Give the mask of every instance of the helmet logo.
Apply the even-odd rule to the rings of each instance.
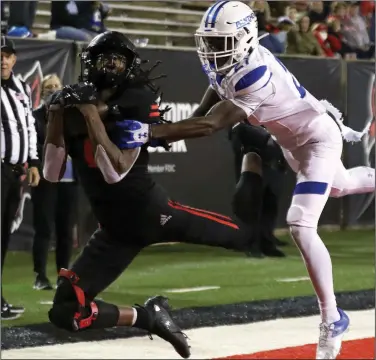
[[[239,29],[244,27],[245,26],[250,24],[255,18],[255,14],[253,13],[240,20],[235,22],[236,28]],[[233,22],[227,22],[227,24],[231,25],[235,23]]]

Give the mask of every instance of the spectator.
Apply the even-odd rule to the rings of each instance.
[[[92,39],[92,35],[87,33],[85,30],[80,29],[80,25],[78,13],[78,9],[76,1],[51,1],[51,10],[50,29],[56,31],[56,39],[64,39],[78,41],[89,41]]]
[[[373,12],[370,25],[370,41],[373,43],[371,44],[375,44],[375,12]]]
[[[103,21],[109,13],[109,8],[100,2],[88,1],[51,1],[51,14],[50,29],[56,31],[56,38],[88,42],[99,33],[105,31],[105,29]]]
[[[356,54],[353,51],[347,44],[343,42],[343,36],[341,33],[341,25],[339,19],[334,18],[329,22],[328,27],[328,34],[327,41],[333,53],[338,54],[346,59],[352,59],[356,58]]]
[[[286,16],[294,23],[296,23],[298,19],[298,15],[296,7],[292,6],[287,6],[285,12],[285,16]]]
[[[313,1],[311,4],[311,8],[308,14],[311,24],[320,23],[325,23],[326,19],[330,12],[330,8],[331,7],[327,6],[324,7],[324,5],[323,1]]]
[[[288,32],[287,39],[287,43],[288,45],[286,51],[289,54],[299,54],[320,56],[324,54],[317,40],[313,34],[309,29],[310,27],[310,21],[308,16],[304,16],[298,23],[299,30],[293,30]]]
[[[345,18],[346,19],[348,12],[348,5],[345,3],[338,2],[336,6],[334,8],[334,16],[338,19],[340,20],[342,26],[342,22]]]
[[[268,4],[267,1],[253,1],[250,6],[255,13],[257,18],[259,32],[266,32],[267,25],[270,20],[270,9]]]
[[[328,38],[328,29],[327,25],[319,23],[317,23],[312,26],[312,31],[320,46],[324,54],[328,57],[334,57],[335,53],[333,52],[329,43],[327,40]]]
[[[294,5],[297,11],[297,19],[301,19],[303,17],[308,15],[309,7],[308,1],[306,0],[302,1],[296,1],[295,0]]]
[[[109,7],[101,2],[95,1],[78,1],[77,4],[79,10],[81,27],[94,36],[107,30],[106,29],[104,23],[104,19],[109,15],[110,11]]]
[[[16,28],[20,27],[21,28],[25,28],[24,32],[31,32],[35,17],[37,8],[38,1],[10,1],[9,12],[9,18],[8,22],[9,28],[15,27]]]
[[[33,37],[33,35],[32,33],[27,27],[23,26],[12,26],[8,31],[7,36],[12,37],[24,38],[28,38]]]
[[[347,17],[342,19],[342,33],[343,33],[345,42],[356,52],[358,58],[363,59],[367,59],[372,57],[375,50],[375,46],[371,44],[370,38],[368,32],[367,25],[365,21],[359,14],[359,3],[352,3],[349,8],[349,12]]]
[[[282,16],[286,16],[286,7],[290,6],[291,2],[292,1],[271,1],[269,4],[270,9],[271,17],[277,18]]]
[[[366,18],[372,18],[375,12],[375,2],[373,1],[366,1],[362,0],[364,1],[360,1],[360,14]]]
[[[281,54],[284,50],[282,44],[275,38],[271,36],[266,36],[262,37],[262,36],[268,33],[269,24],[270,16],[270,9],[268,3],[265,1],[253,1],[250,5],[257,17],[258,23],[258,27],[259,31],[258,34],[261,38],[259,43],[270,51],[275,54]]]
[[[47,181],[42,177],[38,187],[32,189],[33,216],[35,233],[32,252],[33,256],[34,271],[36,274],[34,289],[39,290],[52,290],[52,286],[46,274],[46,269],[49,245],[53,231],[53,222],[56,236],[56,269],[58,273],[61,268],[68,268],[73,244],[73,232],[76,202],[77,198],[77,185],[74,178],[72,164],[70,158],[68,158],[66,171],[62,179],[59,183],[52,183]],[[42,103],[33,113],[36,120],[38,153],[41,158],[43,152],[43,145],[45,140],[46,132],[47,115],[46,100],[55,92],[61,89],[62,85],[59,77],[55,74],[51,74],[46,76],[43,80],[41,88],[41,95]]]
[[[271,32],[270,37],[275,39],[279,43],[281,47],[281,51],[277,53],[285,53],[287,45],[287,35],[290,30],[292,30],[295,25],[290,18],[286,16],[283,16],[278,18],[278,23],[277,27],[273,29],[272,34]]]
[[[1,35],[6,35],[6,34],[8,30],[8,24],[10,12],[10,6],[9,1],[1,1],[0,6],[1,4]]]

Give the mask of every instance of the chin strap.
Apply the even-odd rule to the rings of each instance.
[[[97,318],[98,314],[98,308],[95,302],[93,301],[89,304],[91,312],[90,316],[84,317],[87,313],[85,294],[83,290],[78,286],[79,278],[73,271],[62,268],[59,273],[59,276],[66,278],[71,284],[75,292],[77,298],[78,304],[78,311],[75,313],[73,321],[73,327],[76,331],[84,329],[90,327]]]

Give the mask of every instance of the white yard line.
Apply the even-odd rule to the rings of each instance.
[[[303,277],[286,278],[280,278],[275,280],[278,282],[294,282],[305,281],[309,281],[310,279],[310,278],[306,276],[301,276]]]
[[[200,287],[184,288],[176,289],[172,289],[164,290],[164,292],[171,293],[182,293],[197,292],[211,290],[215,290],[220,289],[220,286],[202,286]]]
[[[282,319],[242,325],[224,326],[209,328],[194,329],[186,332],[190,339],[192,354],[191,359],[208,359],[239,354],[247,354],[261,351],[270,350],[293,346],[298,346],[316,342],[318,338],[318,332],[319,316],[314,316],[290,319]],[[88,343],[83,342],[73,344],[57,345],[2,351],[2,359],[119,359],[180,359],[170,345],[157,337],[151,342],[147,337],[118,340],[107,340]],[[375,336],[375,314],[374,310],[354,311],[348,312],[351,322],[351,329],[344,340],[351,340]]]
[[[52,305],[53,303],[53,301],[39,301],[39,304],[44,305]]]

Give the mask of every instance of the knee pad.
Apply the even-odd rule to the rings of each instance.
[[[293,203],[290,207],[287,213],[286,221],[289,226],[293,226],[293,225],[302,227],[309,228],[317,229],[318,223],[321,213],[312,208],[297,204],[298,203]]]
[[[291,205],[289,209],[288,210],[286,219],[287,223],[290,227],[294,225],[298,225],[299,226],[303,225],[303,222],[304,208],[300,206],[296,205]]]
[[[77,325],[77,322],[75,318],[76,314],[78,310],[78,305],[76,301],[66,302],[54,304],[48,313],[49,319],[51,323],[57,327],[68,331],[73,332],[80,330]],[[86,317],[90,316],[90,312],[85,309],[85,313]]]
[[[79,277],[73,272],[62,268],[59,273],[59,285],[54,300],[53,306],[49,312],[49,320],[57,327],[70,331],[78,331],[90,327],[96,319],[98,315],[98,309],[97,304],[93,301],[89,301],[86,299],[84,291],[79,286]]]

